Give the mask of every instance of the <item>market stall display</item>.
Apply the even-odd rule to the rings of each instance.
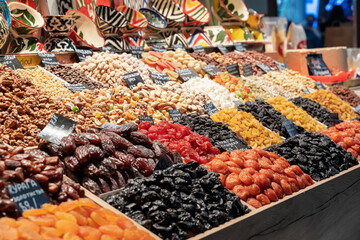
[[[329,86],[329,90],[344,101],[350,104],[354,108],[360,105],[360,98],[354,91],[349,88],[342,86],[331,86],[330,88]]]

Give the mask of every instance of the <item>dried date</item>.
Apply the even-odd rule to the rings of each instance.
[[[146,158],[154,158],[155,156],[154,152],[151,150],[141,145],[135,145],[131,147],[127,150],[128,155],[129,154],[131,154],[135,157]]]

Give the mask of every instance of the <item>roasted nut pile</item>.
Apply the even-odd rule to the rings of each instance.
[[[318,103],[312,100],[307,98],[297,97],[298,98],[290,99],[296,106],[301,108],[314,118],[317,118],[318,121],[324,124],[329,127],[331,127],[332,126],[331,113],[329,110],[324,107],[323,107]]]
[[[329,90],[344,101],[348,103],[353,107],[358,107],[356,106],[360,105],[360,98],[354,91],[347,87],[341,86],[332,86],[328,88],[330,89]]]
[[[283,114],[289,119],[293,121],[293,123],[304,128],[306,131],[317,132],[322,130],[326,128],[326,126],[318,122],[317,122],[316,118],[312,118],[309,114],[302,109],[297,107],[294,103],[288,101],[284,98],[280,96],[278,97],[277,97],[266,100],[266,102],[270,104],[278,111]]]
[[[275,108],[270,105],[262,100],[257,99],[255,102],[247,102],[246,104],[238,106],[238,110],[240,111],[244,111],[250,113],[260,122],[266,127],[273,131],[278,133],[283,137],[287,138],[290,137],[290,136],[286,129],[283,125],[283,122],[287,120],[287,118],[279,112],[275,110]],[[304,129],[302,127],[295,125],[297,132],[300,133],[304,132]]]
[[[300,134],[283,142],[265,149],[267,151],[273,152],[287,159],[291,165],[298,165],[303,171],[311,176],[316,182],[332,176],[353,166],[358,164],[358,162],[354,156],[347,152],[339,145],[333,142],[329,137],[319,133],[315,134],[310,132],[305,132],[304,134]]]
[[[208,78],[194,78],[181,85],[183,85],[188,91],[192,90],[203,94],[207,94],[211,100],[218,109],[231,108],[235,107],[235,105],[233,101],[236,100],[234,93],[230,93],[227,89],[219,84],[215,83],[215,82]]]
[[[331,140],[343,147],[346,151],[351,153],[359,162],[360,160],[360,122],[358,121],[348,121],[336,125],[336,126],[326,129],[323,131],[321,133],[331,138]]]
[[[219,62],[214,59],[205,53],[203,52],[192,52],[194,53],[189,53],[189,55],[197,60],[204,62],[208,65],[212,65],[216,66],[219,70],[223,72],[228,71],[226,70],[226,66],[223,62]]]
[[[267,56],[263,53],[262,53],[255,51],[247,51],[240,53],[235,53],[238,54],[242,54],[250,57],[261,64],[265,64],[272,68],[276,71],[277,69],[274,59],[270,58],[272,57]]]
[[[216,62],[221,63],[226,66],[231,65],[236,63],[238,62],[234,61],[232,58],[225,56],[227,55],[222,55],[221,53],[213,52],[211,52],[211,53],[207,55],[216,61]],[[242,71],[242,68],[239,68],[240,72]]]
[[[230,153],[226,152],[216,156],[212,161],[206,164],[207,169],[220,174],[221,181],[224,186],[250,205],[256,208],[275,202],[287,195],[289,195],[313,184],[313,181],[310,176],[306,174],[296,165],[291,166],[286,159],[280,157],[274,153],[265,151],[260,149],[254,149],[245,151],[236,150]]]
[[[261,63],[258,61],[257,61],[250,56],[243,53],[229,52],[231,53],[226,54],[225,56],[229,58],[230,58],[238,63],[240,67],[241,70],[242,68],[242,66],[248,65],[252,65],[252,68],[254,75],[262,74],[262,70],[256,65]]]
[[[216,147],[223,151],[225,151],[219,143],[219,141],[223,141],[231,138],[237,140],[243,145],[246,150],[252,148],[240,137],[234,132],[228,128],[228,126],[218,122],[214,122],[209,116],[201,116],[198,114],[190,114],[183,117],[178,121],[179,124],[190,127],[191,131],[210,138],[212,144]]]
[[[71,84],[75,84],[84,83],[91,87],[95,89],[105,88],[105,86],[103,83],[90,79],[87,75],[80,71],[69,66],[59,65],[52,65],[50,66],[46,66],[45,69],[50,72],[62,79]]]
[[[20,214],[7,189],[8,186],[24,182],[33,179],[37,180],[46,194],[53,203],[57,203],[67,201],[71,199],[77,199],[83,196],[84,192],[80,189],[80,185],[68,180],[63,180],[63,166],[58,157],[51,157],[47,154],[39,150],[32,150],[26,151],[21,147],[14,148],[3,145],[0,145],[0,179],[1,189],[0,198],[1,216],[15,217],[19,217]]]
[[[256,81],[253,81],[248,78],[241,78],[242,80],[248,88],[250,88],[253,93],[257,97],[262,99],[264,100],[277,96],[273,93],[269,92],[265,86],[260,83]]]
[[[75,64],[74,67],[75,68],[85,73],[85,74],[109,87],[121,86],[127,86],[125,80],[121,77],[122,75],[136,71],[138,71],[145,83],[153,83],[150,76],[149,71],[157,71],[150,67],[145,63],[129,54],[124,53],[120,54],[112,54],[108,52],[100,52],[95,54],[91,57],[87,57],[85,61]]]
[[[358,115],[351,107],[351,105],[345,102],[338,97],[330,91],[328,90],[319,90],[315,92],[310,94],[306,94],[304,97],[312,100],[317,102],[330,111],[330,112],[339,114],[339,118],[344,121],[356,118]]]
[[[239,198],[235,194],[231,193],[222,185],[217,173],[209,172],[202,166],[195,162],[191,162],[186,164],[177,164],[167,169],[163,170],[155,171],[153,175],[148,178],[131,180],[125,188],[120,192],[108,197],[106,201],[113,206],[156,234],[163,239],[186,239],[236,218],[249,212],[248,208],[241,203]]]
[[[267,147],[282,141],[279,133],[275,133],[267,129],[257,120],[249,113],[241,111],[237,111],[236,109],[225,109],[218,112],[211,116],[212,120],[225,124],[229,124],[229,128],[235,132],[240,136],[253,148],[262,148]]]
[[[169,150],[169,148],[158,142],[153,142],[144,134],[137,131],[137,126],[133,123],[129,123],[110,129],[104,129],[99,132],[94,129],[89,129],[87,133],[73,134],[63,138],[60,147],[49,143],[39,146],[45,151],[52,155],[56,155],[60,157],[64,164],[66,174],[75,181],[80,183],[91,192],[98,195],[112,190],[116,190],[123,187],[129,179],[136,177],[150,176],[160,158],[167,158],[174,163],[182,162],[182,159],[178,152]]]
[[[296,71],[288,70],[289,69],[278,72],[279,71],[273,71],[263,75],[262,77],[267,80],[276,84],[283,87],[285,90],[297,96],[303,96],[304,94],[305,93],[301,90],[307,88],[310,92],[314,92],[317,88],[316,89],[315,83],[312,79],[302,75]]]
[[[15,71],[17,73],[23,77],[28,78],[29,78],[36,88],[41,91],[44,92],[52,98],[55,99],[61,99],[66,97],[70,97],[73,93],[64,86],[65,83],[49,74],[39,68],[35,68],[37,69],[19,69]]]

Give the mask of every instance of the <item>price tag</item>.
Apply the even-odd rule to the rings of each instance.
[[[230,74],[236,77],[240,77],[241,73],[240,75],[239,65],[237,63],[230,65],[226,66],[226,68],[229,73]],[[251,68],[251,65],[250,66]]]
[[[93,55],[93,51],[89,49],[75,49],[75,51],[80,62],[84,62],[85,61],[87,56],[91,56],[90,57]]]
[[[11,197],[15,203],[20,213],[22,213],[27,210],[32,209],[38,209],[42,208],[42,205],[46,203],[50,203],[49,199],[48,199],[43,190],[37,181],[32,179],[32,180],[27,181],[19,184],[13,185],[7,187],[9,193]]]
[[[265,72],[266,73],[268,73],[275,70],[269,66],[265,64],[257,64],[258,67],[262,69],[261,70]]]
[[[181,44],[174,44],[173,48],[175,49],[173,50],[177,50],[179,48],[185,51],[187,50],[185,46]]]
[[[0,60],[1,64],[5,65],[10,68],[14,70],[19,69],[24,69],[22,65],[15,55],[7,55],[5,56],[0,56]]]
[[[287,64],[276,61],[275,60],[275,65],[276,65],[279,71],[282,71],[290,68],[288,66]]]
[[[139,82],[140,83],[144,83],[144,81],[140,75],[141,74],[137,71],[130,73],[122,75],[122,76],[126,82],[128,86],[131,90],[137,86]]]
[[[154,125],[155,124],[153,118],[148,116],[139,116],[139,121],[140,123],[146,121],[151,123],[151,125]]]
[[[107,122],[106,122],[98,128],[103,129],[116,129],[120,126],[119,125]]]
[[[241,106],[245,104],[240,101],[240,100],[237,100],[233,101],[236,106]]]
[[[203,46],[202,45],[198,45],[191,48],[194,50],[192,51],[197,52],[202,52],[206,53],[206,52]]]
[[[182,116],[181,112],[177,109],[172,109],[167,111],[169,112],[171,119],[172,117],[173,122],[179,121],[180,120]]]
[[[319,88],[319,90],[322,89],[326,90],[326,89],[322,82],[318,81],[316,81],[315,84],[318,90]]]
[[[288,133],[291,136],[289,137],[293,137],[297,135],[298,133],[294,124],[291,120],[284,120],[286,121],[282,122],[282,124],[286,129]]]
[[[65,87],[74,93],[81,92],[86,89],[91,90],[95,90],[86,84],[84,83],[80,83],[78,84],[65,84]]]
[[[217,46],[221,53],[224,55],[230,52],[228,50],[223,44],[218,44]]]
[[[66,136],[72,133],[75,128],[77,123],[76,122],[61,115],[57,113],[55,113],[52,117],[49,122],[42,131],[38,134],[37,135],[38,137],[48,141],[55,144],[60,145],[61,139]]]
[[[169,158],[168,158],[166,154],[162,154],[156,166],[155,165],[154,171],[157,170],[163,170],[168,168],[172,166],[173,164]]]
[[[129,46],[130,51],[133,56],[139,59],[143,58],[141,57],[143,56],[141,56],[144,51],[144,48],[140,46]]]
[[[160,45],[154,45],[152,46],[152,50],[154,50],[156,52],[160,52],[161,53],[166,52],[166,48],[164,46]]]
[[[198,73],[192,68],[186,68],[188,69],[175,70],[179,75],[182,80],[182,81],[186,82],[193,78],[195,78],[199,77]]]
[[[306,58],[310,75],[319,76],[332,76],[332,74],[331,72],[323,60],[322,54],[321,54],[312,53],[308,54]]]
[[[43,66],[55,65],[59,65],[59,63],[57,59],[55,54],[53,53],[38,53],[39,57],[40,57],[42,62],[45,65]]]
[[[100,47],[99,50],[101,52],[109,52],[113,54],[116,53],[116,49],[112,46],[110,45],[106,45],[108,46]]]
[[[339,114],[337,113],[330,113],[330,117],[331,125],[334,126],[340,123],[341,122],[339,118]]]
[[[253,71],[252,66],[251,64],[247,64],[249,65],[244,65],[243,68],[243,75],[246,77],[251,76],[253,75]]]
[[[150,74],[153,80],[156,84],[161,85],[166,84],[167,82],[171,81],[171,79],[167,73],[151,72],[150,73]]]
[[[360,114],[360,105],[359,105],[354,109],[356,113]]]
[[[208,115],[210,115],[210,116],[216,113],[218,110],[215,105],[211,102],[211,103],[206,104],[203,106]]]
[[[221,149],[223,149],[228,152],[231,152],[235,150],[240,150],[244,151],[248,149],[249,149],[249,147],[245,145],[241,142],[239,140],[232,138],[230,138],[225,140],[216,142],[216,146],[217,146]]]
[[[310,94],[310,91],[306,88],[301,90],[306,94]]]
[[[243,52],[247,51],[247,50],[243,44],[239,42],[234,42],[234,46],[236,51]]]
[[[211,76],[214,77],[218,74],[222,72],[214,65],[208,65],[200,67],[207,73]]]

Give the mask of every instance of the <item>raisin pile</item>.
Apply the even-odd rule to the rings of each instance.
[[[227,124],[223,124],[219,122],[215,122],[208,116],[202,116],[198,114],[194,113],[182,117],[178,122],[179,124],[190,127],[192,132],[208,137],[213,145],[223,151],[226,149],[222,149],[221,145],[216,143],[219,143],[219,141],[223,141],[231,138],[235,139],[240,142],[244,146],[246,146],[246,150],[252,148],[240,137],[236,133],[229,129]]]
[[[52,155],[59,156],[64,163],[65,167],[65,173],[71,178],[93,193],[98,195],[99,194],[118,189],[124,186],[128,180],[137,177],[146,177],[151,175],[159,160],[163,158],[167,158],[173,163],[183,162],[178,152],[172,151],[162,143],[158,142],[152,142],[149,137],[137,131],[138,127],[133,123],[129,123],[110,129],[104,129],[100,131],[95,129],[88,129],[86,133],[74,133],[63,138],[60,146],[48,143],[38,146]]]
[[[283,124],[284,121],[288,120],[285,115],[283,115],[279,112],[272,106],[266,102],[260,99],[256,99],[255,101],[249,101],[242,105],[238,106],[238,111],[244,111],[250,113],[260,122],[266,127],[275,132],[279,133],[282,137],[289,138],[290,136]],[[303,133],[304,129],[296,124],[295,126],[298,133]]]
[[[108,197],[106,201],[113,206],[156,234],[163,239],[184,239],[189,238],[245,214],[249,212],[248,208],[241,204],[240,200],[234,193],[230,193],[222,184],[217,173],[207,171],[205,167],[201,166],[196,162],[190,162],[186,164],[176,164],[164,170],[156,170],[151,177],[141,179],[137,178],[129,181],[126,187],[120,192]]]
[[[199,164],[204,164],[208,162],[213,159],[215,155],[220,153],[220,150],[212,145],[210,140],[208,137],[200,135],[196,133],[192,132],[189,126],[184,126],[177,123],[171,123],[167,121],[163,121],[152,126],[149,122],[143,122],[139,124],[139,131],[147,135],[151,140],[160,142],[167,146],[172,150],[178,151],[183,158],[185,162],[195,161],[201,163]]]
[[[276,153],[282,157],[286,158],[291,165],[297,165],[306,173],[310,175],[313,180],[318,181],[322,180],[335,175],[353,166],[358,164],[357,159],[350,153],[346,152],[343,148],[332,141],[328,136],[318,133],[305,132],[304,134],[300,134],[283,142],[267,148],[264,150]]]
[[[63,179],[63,173],[64,171],[62,162],[60,161],[58,157],[51,157],[43,151],[37,150],[24,151],[22,147],[13,148],[4,145],[0,145],[0,203],[1,217],[7,216],[16,218],[21,216],[19,211],[17,210],[16,205],[12,200],[7,189],[8,186],[24,182],[32,179],[37,180],[40,185],[51,202],[55,203],[64,202],[73,199],[77,199],[84,196],[84,192],[80,189],[80,185],[68,180]]]

